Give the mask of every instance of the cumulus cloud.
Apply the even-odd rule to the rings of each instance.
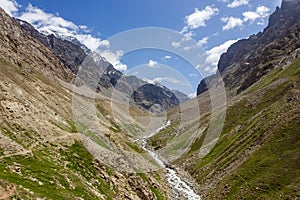
[[[172,42],[172,46],[176,48],[179,48],[181,46],[181,42],[174,42],[176,41]]]
[[[204,69],[204,71],[208,72],[212,72],[212,73],[216,71],[217,69],[217,65],[221,55],[226,52],[229,47],[234,43],[238,41],[238,39],[236,40],[229,40],[222,44],[211,49],[207,51],[207,57],[205,61],[205,62],[207,65]]]
[[[69,37],[73,37],[77,39],[82,43],[92,50],[96,50],[99,46],[104,46],[108,47],[109,45],[108,41],[104,41],[91,35],[86,33],[90,32],[87,27],[88,26],[82,25],[76,25],[72,22],[51,13],[47,13],[39,8],[33,6],[29,4],[24,13],[21,14],[18,18],[19,18],[30,23],[38,30],[43,33],[47,35],[49,34],[53,34],[57,36]]]
[[[180,41],[176,41],[172,42],[172,46],[176,48],[178,48],[186,45],[184,44],[192,40],[192,35],[193,37],[194,33],[190,32],[187,33],[186,32]]]
[[[157,61],[153,60],[149,60],[148,64],[147,65],[148,67],[153,68],[159,68],[159,65]]]
[[[225,23],[226,23],[222,28],[222,30],[226,31],[227,30],[233,29],[237,27],[243,27],[243,20],[239,18],[233,17],[224,17],[220,19],[222,20],[221,21]]]
[[[264,19],[269,16],[269,11],[271,10],[267,7],[263,6],[260,6],[256,8],[256,11],[247,11],[243,13],[244,21],[247,22],[249,21],[251,23],[256,22],[254,21],[258,20],[258,24],[264,24]]]
[[[243,19],[238,18],[234,17],[225,17],[221,18],[221,21],[225,23],[227,23],[222,27],[223,31],[224,31],[236,28],[237,27],[243,27],[244,23],[247,22],[254,23],[256,20],[258,25],[263,25],[265,21],[265,18],[269,16],[270,9],[268,7],[262,6],[260,6],[256,8],[256,11],[249,11],[243,12]]]
[[[123,51],[121,51],[113,52],[108,50],[104,50],[99,52],[102,57],[103,57],[109,62],[118,70],[122,71],[126,71],[127,69],[127,65],[122,63],[121,64],[121,59],[123,56]]]
[[[197,28],[206,26],[206,21],[210,19],[215,15],[219,13],[219,9],[213,6],[206,6],[204,10],[200,10],[197,8],[195,8],[194,13],[191,14],[185,17],[186,25],[183,30],[193,29],[197,29]]]
[[[234,8],[239,7],[243,5],[248,5],[250,1],[251,0],[234,0],[233,2],[227,5],[229,8]]]
[[[209,39],[209,37],[206,37],[202,38],[202,39],[198,41],[198,45],[203,46],[207,44]]]
[[[14,17],[17,15],[18,9],[20,7],[18,3],[14,0],[1,0],[0,3],[0,7],[7,13],[11,16]]]
[[[172,56],[167,55],[163,57],[162,60],[168,60],[172,58]]]

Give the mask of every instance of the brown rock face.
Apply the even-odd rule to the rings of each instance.
[[[300,45],[300,24],[299,20],[300,16],[300,0],[294,0],[292,1],[283,1],[281,8],[277,8],[275,12],[270,17],[268,26],[261,32],[246,39],[241,40],[231,46],[226,53],[223,54],[220,59],[218,65],[218,69],[221,74],[226,87],[234,94],[240,93],[249,87],[263,76],[273,69],[278,66],[284,66],[289,63],[300,55],[299,51]],[[198,95],[204,92],[212,85],[217,84],[216,76],[213,76],[206,78],[199,84],[197,93]]]
[[[23,30],[21,28],[16,20],[9,17],[0,7],[0,56],[4,59],[20,67],[25,70],[30,71],[33,69],[40,71],[47,75],[54,76],[67,81],[71,81],[73,79],[73,75],[71,71],[64,67],[63,63],[61,63],[53,53],[38,41],[30,36]]]
[[[46,47],[51,50],[58,59],[75,74],[77,74],[79,66],[80,66],[86,57],[87,56],[83,49],[78,45],[76,45],[69,41],[58,38],[53,35],[45,35],[36,30],[32,25],[26,22],[21,20],[17,20],[22,28],[23,29],[31,36],[39,41]]]

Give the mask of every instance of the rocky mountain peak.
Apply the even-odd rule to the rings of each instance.
[[[277,9],[270,17],[268,26],[263,31],[251,36],[247,39],[243,39],[237,42],[228,48],[227,52],[221,55],[218,65],[219,72],[220,72],[226,87],[233,96],[243,91],[249,87],[263,76],[278,66],[285,66],[300,55],[300,21],[300,0],[286,0],[282,2],[282,7]],[[213,85],[218,83],[217,77],[213,75],[202,80],[198,87],[197,92],[198,95],[204,92]]]
[[[67,81],[71,81],[74,77],[70,70],[64,67],[63,63],[55,56],[53,52],[48,49],[39,41],[33,37],[29,35],[26,31],[22,29],[17,21],[6,14],[4,10],[0,7],[0,55],[3,59],[8,61],[18,66],[24,70],[30,73],[34,68],[48,75],[60,78]]]
[[[53,52],[58,59],[75,74],[77,74],[78,70],[78,68],[84,60],[85,59],[87,55],[78,40],[73,40],[73,42],[59,38],[52,34],[48,35],[45,35],[36,30],[32,25],[24,21],[17,19],[17,20],[22,28],[24,30],[31,36],[36,39],[40,42],[46,47]]]

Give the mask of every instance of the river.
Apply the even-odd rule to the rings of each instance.
[[[170,195],[173,200],[180,200],[184,199],[193,200],[201,200],[201,197],[197,194],[194,191],[188,184],[188,183],[181,179],[179,175],[174,169],[170,168],[170,166],[163,162],[159,155],[147,147],[147,139],[151,137],[157,133],[164,128],[170,125],[170,121],[168,121],[165,125],[161,127],[146,137],[141,138],[141,145],[144,150],[148,152],[159,165],[167,170],[167,180],[171,191]]]

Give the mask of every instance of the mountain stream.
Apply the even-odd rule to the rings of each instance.
[[[161,160],[160,156],[153,151],[151,149],[147,148],[147,139],[151,137],[157,133],[161,130],[170,125],[170,121],[168,121],[165,125],[161,127],[149,135],[145,137],[141,138],[141,145],[144,150],[148,152],[151,156],[159,165],[167,170],[167,179],[169,186],[171,190],[171,195],[170,195],[173,200],[180,200],[184,199],[193,200],[201,200],[201,197],[197,194],[194,191],[188,184],[188,183],[181,179],[178,173],[172,168],[171,168],[165,163]]]

